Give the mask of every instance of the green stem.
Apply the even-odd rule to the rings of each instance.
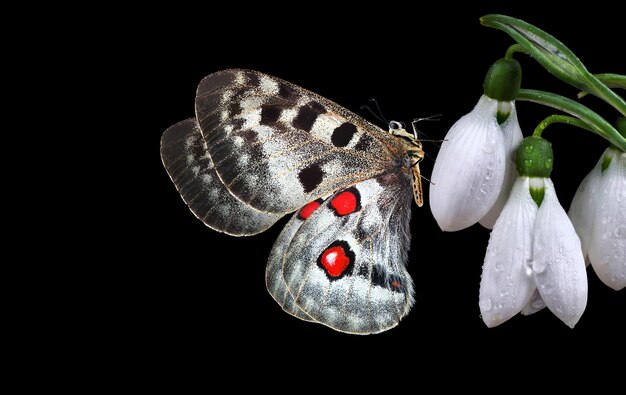
[[[512,59],[514,54],[517,53],[521,53],[528,54],[528,53],[522,45],[518,44],[512,44],[507,50],[505,56],[506,59]]]
[[[589,125],[577,118],[569,116],[563,115],[555,115],[550,116],[546,118],[538,124],[534,131],[533,136],[540,137],[543,131],[550,125],[554,123],[562,123],[567,124],[581,128],[596,133]]]
[[[626,152],[626,139],[608,122],[596,113],[587,107],[573,100],[553,93],[536,90],[520,89],[517,100],[528,101],[544,105],[560,110],[578,118],[588,126],[587,130],[590,130],[595,133],[604,138],[624,152]]]

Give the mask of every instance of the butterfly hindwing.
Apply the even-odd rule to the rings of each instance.
[[[323,204],[324,200],[320,199],[309,203],[295,213],[284,227],[277,239],[271,251],[266,269],[266,284],[268,291],[285,312],[307,321],[315,321],[298,307],[289,291],[282,274],[284,257],[294,236],[300,227],[309,216],[318,208]]]
[[[299,226],[283,255],[283,278],[293,300],[307,316],[316,321],[343,332],[362,334],[377,333],[395,326],[408,312],[413,303],[413,284],[405,266],[410,240],[411,175],[398,170],[386,173],[374,179],[366,180],[332,195]]]
[[[325,98],[282,80],[255,71],[234,69],[221,71],[207,76],[199,85],[196,98],[196,115],[210,155],[220,178],[230,192],[240,200],[263,212],[284,213],[295,211],[307,203],[347,185],[382,174],[394,165],[394,159],[404,155],[403,149],[393,136]]]
[[[234,235],[247,235],[259,233],[268,228],[279,219],[281,215],[261,212],[242,202],[233,196],[219,179],[207,150],[205,142],[195,119],[188,119],[172,126],[166,130],[161,139],[161,154],[164,165],[182,197],[193,213],[209,227]]]

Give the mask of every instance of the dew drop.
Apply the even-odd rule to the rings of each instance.
[[[502,302],[498,302],[496,305],[496,309],[500,310],[504,307]]]
[[[500,293],[502,297],[505,297],[509,295],[509,291],[505,289],[502,289]]]
[[[525,149],[525,152],[529,154],[533,152],[534,147],[531,145],[526,145],[524,149]]]
[[[495,268],[497,272],[502,272],[504,270],[504,266],[503,264],[499,262],[500,263],[496,263]]]
[[[553,165],[552,166],[552,162],[553,160],[548,158],[548,160],[547,158],[544,165],[546,169],[551,169]]]
[[[484,298],[479,301],[479,306],[481,310],[487,312],[491,310],[492,308],[492,302],[491,298],[487,298],[489,297],[485,298]]]
[[[544,295],[549,295],[553,292],[553,288],[552,285],[546,284],[542,284],[540,287],[541,291],[540,293]]]
[[[524,161],[524,165],[527,167],[531,167],[533,163],[532,159],[527,159],[525,160]]]
[[[618,226],[617,226],[614,232],[616,238],[626,238],[626,226],[624,225],[620,225]]]
[[[525,273],[528,277],[532,276],[533,272],[532,267],[528,264],[526,264],[525,267]]]

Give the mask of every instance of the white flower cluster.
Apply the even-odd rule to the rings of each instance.
[[[568,326],[573,327],[583,314],[587,300],[587,281],[585,258],[590,262],[599,278],[612,289],[619,290],[626,286],[626,154],[612,148],[607,149],[597,165],[582,182],[575,196],[568,215],[559,203],[553,183],[549,177],[519,175],[514,157],[522,139],[514,102],[498,101],[483,95],[473,110],[453,125],[444,140],[434,166],[430,191],[431,211],[443,231],[458,231],[479,222],[492,230],[484,262],[479,295],[479,307],[485,324],[489,327],[497,326],[518,313],[530,314],[546,306]],[[508,118],[500,125],[497,120],[497,112],[508,112]]]

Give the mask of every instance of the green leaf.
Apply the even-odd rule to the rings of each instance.
[[[507,33],[531,55],[538,62],[553,75],[567,83],[581,90],[592,94],[604,100],[626,116],[626,101],[613,92],[600,80],[592,75],[574,53],[560,41],[546,32],[522,20],[503,15],[492,14],[481,17],[481,21],[483,25],[501,30]]]
[[[583,77],[589,74],[582,62],[562,43],[551,35],[536,27],[521,20],[503,15],[488,15],[481,18],[481,22],[483,25],[499,29],[505,31],[552,74],[570,84],[582,90],[586,90],[587,86]]]
[[[594,76],[605,85],[610,88],[615,88],[626,89],[626,76],[617,74],[607,73],[602,74],[595,74]],[[589,92],[581,91],[577,96],[579,99],[587,95]]]

